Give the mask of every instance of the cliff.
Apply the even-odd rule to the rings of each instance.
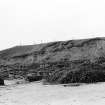
[[[105,38],[94,38],[92,39],[87,39],[75,40],[63,41],[46,43],[42,44],[32,45],[22,46],[18,46],[8,49],[1,51],[0,52],[0,71],[1,77],[6,78],[25,78],[30,74],[35,76],[39,76],[39,75],[48,82],[53,83],[68,83],[83,82],[87,83],[94,82],[101,82],[105,81]]]

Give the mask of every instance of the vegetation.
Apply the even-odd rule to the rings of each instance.
[[[4,85],[4,81],[1,77],[0,80],[0,85]]]

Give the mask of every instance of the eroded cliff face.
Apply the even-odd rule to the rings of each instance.
[[[9,75],[13,74],[13,78],[25,77],[29,74],[34,74],[34,76],[40,75],[47,81],[51,83],[61,83],[80,82],[92,82],[105,81],[105,38],[95,38],[93,39],[73,40],[67,41],[63,41],[47,43],[35,45],[23,46],[19,46],[5,50],[0,52],[0,71],[2,76],[8,78],[9,78]]]

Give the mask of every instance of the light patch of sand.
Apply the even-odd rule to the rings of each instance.
[[[4,84],[7,85],[13,85],[18,84],[25,83],[25,80],[23,79],[15,79],[13,80],[4,80]]]
[[[43,85],[40,83],[30,83],[28,84],[12,85],[4,86],[0,87],[0,105],[105,105],[105,83],[93,84],[87,85],[83,85],[75,87],[65,87],[61,85]]]

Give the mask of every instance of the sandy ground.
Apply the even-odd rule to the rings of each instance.
[[[67,87],[66,87],[59,85],[43,85],[40,83],[27,83],[29,84],[25,84],[13,85],[9,84],[8,86],[1,86],[0,89],[0,105],[105,105],[105,83],[94,84],[86,85]]]

